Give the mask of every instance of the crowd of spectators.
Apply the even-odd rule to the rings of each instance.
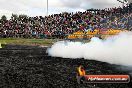
[[[87,10],[84,12],[68,13],[66,12],[58,14],[55,14],[43,17],[41,16],[31,17],[24,15],[20,15],[18,16],[14,14],[12,14],[11,19],[7,20],[5,16],[2,16],[0,20],[0,37],[9,38],[7,37],[20,38],[64,38],[69,34],[71,34],[79,30],[81,30],[85,32],[89,30],[93,31],[93,30],[97,29],[102,30],[106,30],[111,28],[113,29],[128,30],[132,30],[132,4],[131,4],[127,6],[116,8],[98,9],[91,9]]]

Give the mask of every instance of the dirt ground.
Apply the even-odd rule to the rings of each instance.
[[[64,58],[52,57],[48,56],[46,52],[47,47],[29,46],[9,45],[8,45],[4,48],[0,49],[0,88],[132,88],[132,79],[130,83],[126,84],[116,84],[112,83],[106,84],[78,84],[76,78],[76,69],[79,65],[83,65],[86,69],[87,70],[87,74],[129,74],[129,71],[123,71],[122,69],[116,68],[121,66],[117,65],[114,65],[103,62],[96,61],[92,60],[76,59],[68,59]]]

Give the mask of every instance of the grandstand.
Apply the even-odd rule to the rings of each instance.
[[[2,16],[0,20],[0,37],[3,38],[35,38],[39,39],[58,38],[60,39],[67,38],[73,39],[78,38],[90,38],[94,36],[103,35],[113,35],[117,34],[122,31],[127,30],[132,30],[132,7],[131,0],[127,0],[130,4],[126,6],[122,7],[115,8],[99,9],[89,9],[84,12],[68,13],[53,14],[48,16],[43,17],[41,16],[31,17],[24,15],[19,15],[13,14],[9,20],[6,19],[6,16]]]

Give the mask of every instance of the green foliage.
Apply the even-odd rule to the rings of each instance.
[[[14,19],[12,20],[17,19],[18,19],[18,15],[16,14],[12,14],[11,19]]]
[[[1,21],[6,21],[7,19],[7,18],[4,14],[1,18]]]
[[[119,1],[121,3],[127,2],[127,0],[116,0]]]
[[[50,39],[29,39],[15,38],[1,38],[0,40],[0,44],[11,44],[24,45],[52,45],[55,41],[56,43],[56,40]]]

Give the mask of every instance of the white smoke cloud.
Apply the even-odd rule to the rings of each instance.
[[[95,60],[106,62],[114,64],[117,64],[129,66],[132,65],[132,48],[131,50],[132,44],[132,32],[128,32],[124,33],[120,33],[120,34],[113,37],[111,37],[105,40],[101,40],[101,39],[95,37],[91,39],[91,42],[87,43],[77,42],[61,41],[56,43],[50,48],[47,50],[49,55],[53,56],[54,57],[72,58],[81,58]]]

